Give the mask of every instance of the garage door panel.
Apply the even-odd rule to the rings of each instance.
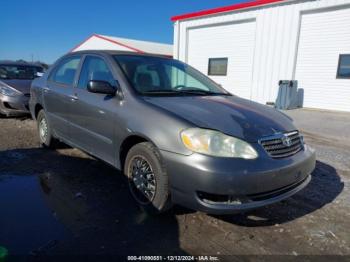
[[[208,74],[208,66],[209,58],[219,58],[228,57],[227,76],[209,76],[215,81],[222,85],[227,90],[237,95],[250,99],[251,97],[252,72],[253,64],[253,54],[255,35],[255,21],[246,21],[243,23],[238,23],[188,29],[188,53],[187,62],[205,74]]]
[[[304,107],[319,108],[337,110],[350,111],[350,80],[346,79],[336,79],[337,71],[340,54],[350,54],[350,8],[325,12],[302,14],[300,33],[295,79],[299,81],[299,87],[304,89]]]

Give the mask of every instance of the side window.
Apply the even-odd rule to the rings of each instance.
[[[59,83],[67,85],[73,85],[75,75],[80,61],[80,57],[70,57],[72,58],[68,58],[61,63],[54,71],[52,75],[50,76],[50,80]]]
[[[116,86],[116,81],[115,81],[113,76],[104,60],[101,58],[93,56],[87,56],[84,61],[82,69],[80,75],[78,84],[78,88],[85,89],[87,88],[87,85],[90,80],[94,80],[105,81],[109,82],[112,86]]]
[[[339,56],[338,68],[337,73],[337,78],[342,79],[350,79],[350,54],[343,54]]]

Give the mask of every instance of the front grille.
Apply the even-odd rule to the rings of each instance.
[[[294,189],[299,186],[306,181],[308,177],[305,178],[293,184],[280,188],[276,189],[271,191],[248,195],[249,198],[254,201],[261,201],[276,197],[283,194],[288,192]]]
[[[273,158],[282,158],[290,156],[295,154],[301,150],[303,149],[303,141],[301,136],[300,136],[298,131],[293,131],[293,132],[281,134],[277,134],[273,136],[264,138],[259,141],[260,143],[268,154]]]

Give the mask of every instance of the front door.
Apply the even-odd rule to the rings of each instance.
[[[71,121],[70,132],[71,140],[79,147],[113,165],[115,160],[114,153],[115,151],[113,138],[116,124],[115,115],[116,110],[118,110],[119,102],[114,96],[109,95],[92,93],[87,90],[87,85],[90,80],[108,81],[113,87],[117,84],[107,64],[103,58],[98,56],[88,55],[84,59],[77,86],[74,90],[73,98],[71,105]]]

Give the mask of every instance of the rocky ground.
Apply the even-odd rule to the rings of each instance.
[[[151,217],[139,210],[130,197],[124,177],[111,167],[75,149],[64,147],[54,151],[39,148],[38,143],[35,122],[29,119],[0,119],[0,246],[5,247],[11,255],[28,255],[38,256],[49,254],[89,255],[94,254],[115,255],[222,255],[224,260],[233,259],[223,255],[350,255],[350,144],[341,137],[321,132],[323,123],[320,128],[312,127],[313,123],[299,120],[305,118],[296,115],[296,123],[305,133],[306,142],[317,149],[318,157],[317,167],[312,176],[312,180],[307,188],[290,198],[277,204],[244,214],[225,216],[213,216],[177,207],[171,213],[157,217]],[[343,137],[348,135],[345,130]]]

